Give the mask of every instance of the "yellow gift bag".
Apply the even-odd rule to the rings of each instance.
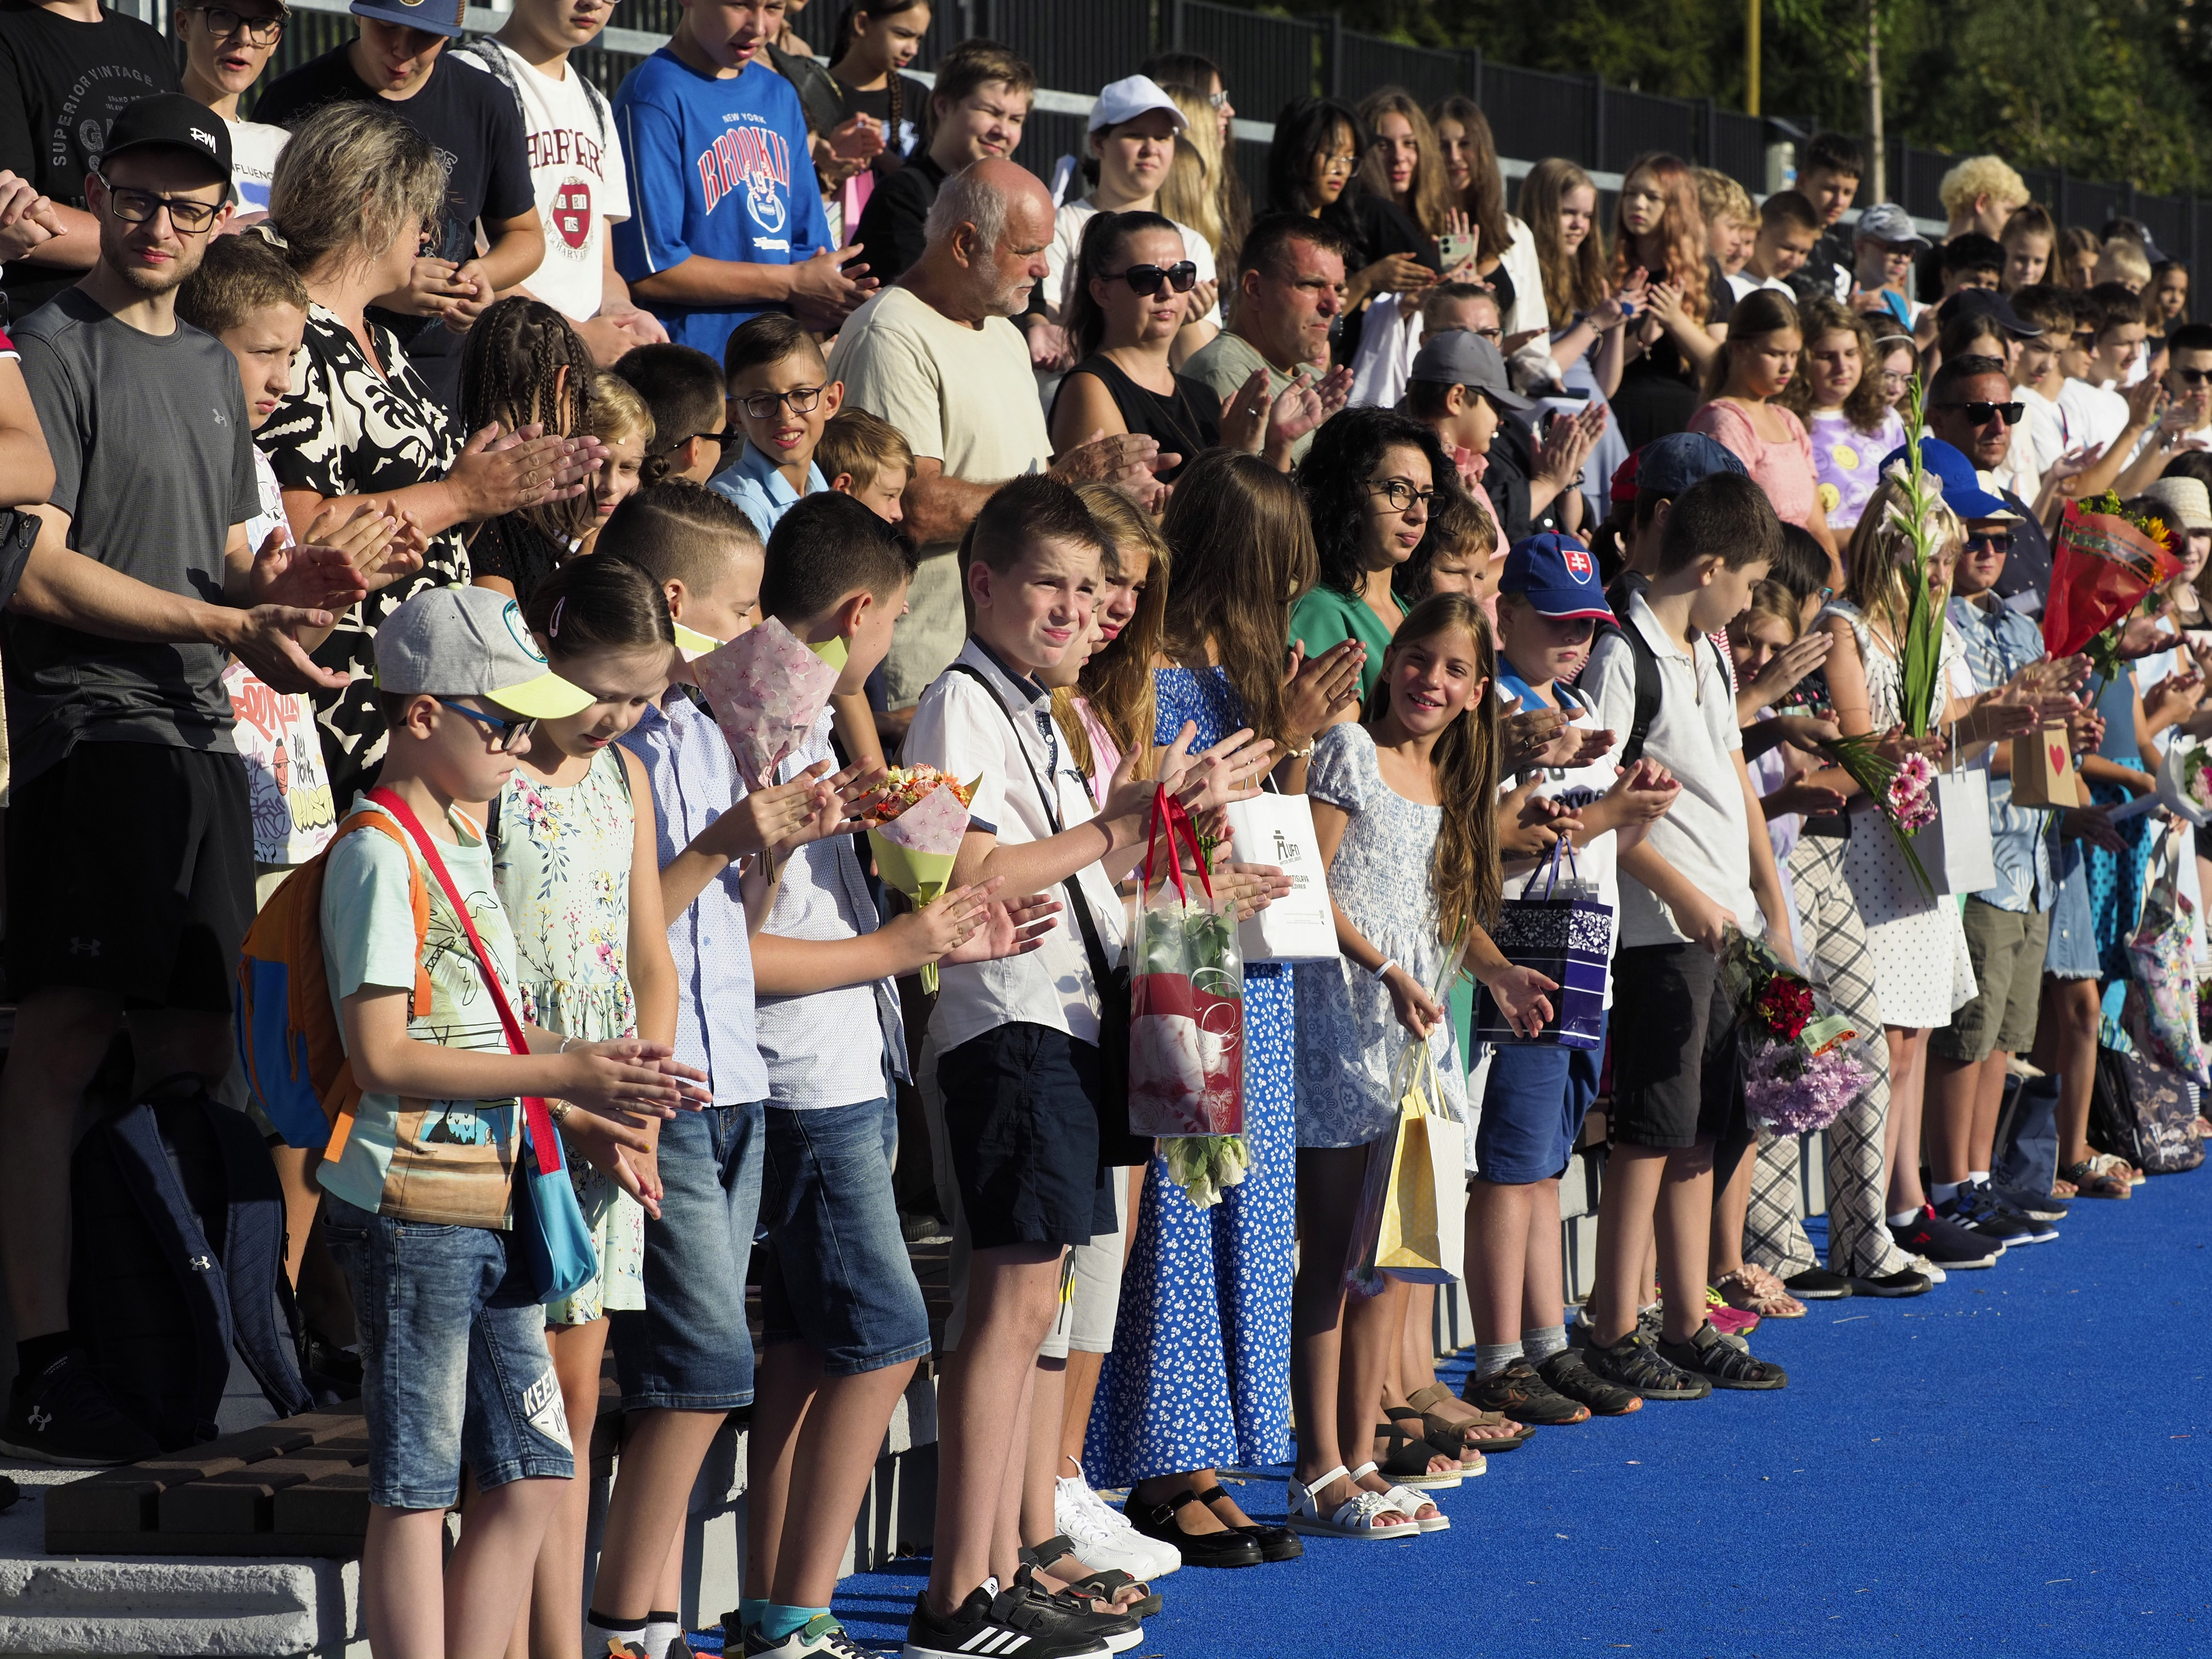
[[[1399,1106],[1390,1130],[1371,1146],[1348,1286],[1363,1296],[1378,1293],[1386,1277],[1417,1283],[1441,1284],[1460,1278],[1462,1260],[1465,1204],[1464,1128],[1443,1097],[1437,1066],[1428,1042],[1409,1042],[1395,1068],[1393,1084]]]

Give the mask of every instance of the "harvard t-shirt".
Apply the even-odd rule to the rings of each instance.
[[[778,264],[801,262],[832,245],[797,92],[765,64],[752,62],[735,76],[720,78],[696,70],[664,47],[629,75],[614,100],[617,125],[634,192],[632,216],[615,230],[617,270],[632,284],[697,256],[735,263]],[[674,342],[705,351],[719,363],[728,333],[752,317],[781,307],[733,302],[725,307],[648,303]]]
[[[408,99],[382,100],[385,108],[404,118],[434,146],[447,172],[447,207],[435,256],[463,264],[475,256],[477,221],[503,221],[530,212],[537,204],[515,100],[488,76],[445,61],[442,52],[421,87]],[[255,119],[295,130],[315,111],[332,102],[381,98],[355,73],[343,45],[282,76],[263,94],[253,112]],[[459,361],[465,337],[445,328],[440,320],[372,310],[370,315],[394,331],[429,387],[450,410],[457,405]]]
[[[125,106],[149,95],[180,89],[173,48],[159,32],[137,19],[103,9],[99,22],[79,21],[24,0],[0,0],[0,167],[14,172],[57,203],[82,210],[88,206],[83,184],[104,143],[107,128]],[[0,289],[16,322],[77,280],[82,272],[26,260],[11,261],[0,274]]]

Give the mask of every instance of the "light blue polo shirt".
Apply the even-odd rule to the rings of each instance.
[[[786,512],[802,497],[793,489],[776,464],[747,441],[736,461],[710,480],[710,487],[741,507],[765,541]],[[817,466],[809,461],[805,493],[810,495],[827,489],[828,483]]]

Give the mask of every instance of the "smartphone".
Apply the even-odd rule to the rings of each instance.
[[[1477,243],[1475,236],[1470,233],[1449,233],[1436,238],[1438,262],[1443,270],[1449,272],[1473,257],[1476,250]]]

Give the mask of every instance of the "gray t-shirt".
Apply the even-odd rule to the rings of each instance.
[[[1191,356],[1180,373],[1204,382],[1218,397],[1224,398],[1241,389],[1256,369],[1265,368],[1268,374],[1269,396],[1271,400],[1288,387],[1293,377],[1273,367],[1246,339],[1226,330]],[[1302,461],[1313,442],[1316,428],[1294,441],[1291,452],[1294,461]],[[1320,371],[1315,370],[1310,377],[1318,380]]]
[[[74,287],[32,314],[14,332],[28,389],[57,471],[50,503],[71,515],[70,546],[154,588],[222,603],[228,532],[259,512],[247,410],[235,361],[217,339],[180,321],[167,337],[149,336],[120,321]],[[21,783],[62,761],[79,741],[132,742],[233,753],[231,704],[220,683],[225,654],[213,644],[133,644],[11,614],[5,618],[4,670],[14,777]]]

